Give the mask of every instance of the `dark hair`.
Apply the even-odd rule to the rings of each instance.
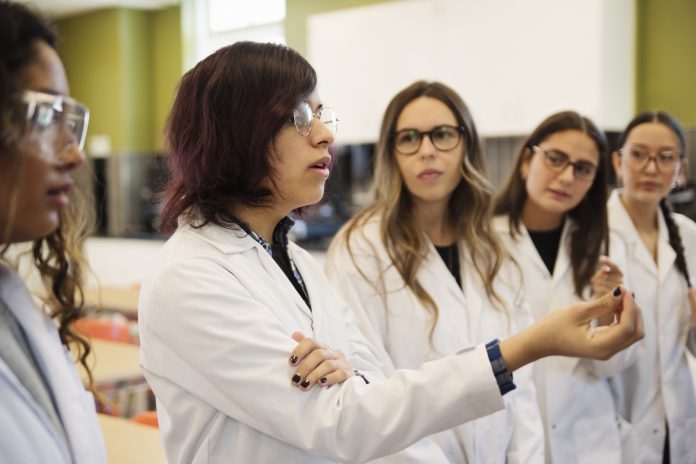
[[[36,54],[35,42],[40,39],[55,48],[56,44],[56,35],[50,26],[26,6],[21,4],[0,0],[0,149],[7,150],[14,147],[17,140],[17,134],[18,128],[13,120],[15,105],[15,96],[18,90],[16,79],[17,72],[32,61]]]
[[[90,228],[88,211],[80,211],[71,216],[77,206],[72,200],[68,211],[61,212],[60,227],[50,235],[34,241],[32,251],[33,262],[38,269],[48,290],[47,303],[51,310],[51,316],[56,322],[61,341],[68,349],[77,350],[77,357],[85,369],[92,385],[91,371],[86,362],[90,347],[86,339],[73,330],[72,324],[84,315],[82,292],[82,266],[84,259],[81,245]],[[34,60],[37,52],[36,43],[42,41],[52,47],[56,47],[57,37],[51,26],[25,5],[17,3],[0,0],[0,155],[5,156],[16,152],[19,130],[14,114],[16,110],[16,94],[20,89],[17,84],[17,74]],[[79,196],[77,192],[71,192],[71,200]]]
[[[619,147],[623,147],[631,131],[636,127],[642,124],[649,123],[659,123],[670,129],[676,136],[679,144],[682,158],[684,156],[686,147],[684,132],[679,122],[671,115],[662,111],[657,110],[640,113],[631,120],[621,135],[619,141]],[[691,287],[691,282],[685,258],[683,245],[680,233],[678,227],[674,221],[671,208],[666,198],[662,198],[659,205],[667,226],[669,237],[669,242],[677,255],[675,264],[679,270],[684,276],[688,286]]]
[[[608,251],[609,241],[607,210],[607,195],[608,147],[606,137],[591,120],[573,111],[564,111],[549,116],[528,136],[518,154],[516,163],[502,191],[496,199],[494,214],[508,214],[512,233],[519,234],[522,210],[527,200],[526,184],[520,173],[521,163],[531,154],[531,147],[537,146],[553,134],[568,130],[578,130],[586,134],[596,143],[599,154],[598,168],[592,184],[582,201],[567,214],[575,220],[575,227],[571,233],[571,243],[570,256],[574,280],[575,292],[579,297],[592,278],[603,245],[605,255]]]
[[[268,180],[275,185],[275,174],[269,149],[276,135],[287,122],[295,106],[314,91],[317,82],[315,70],[299,53],[283,45],[266,43],[238,42],[211,54],[183,76],[169,119],[166,136],[169,150],[168,165],[172,176],[164,195],[165,203],[162,213],[162,231],[168,233],[176,229],[177,216],[193,208],[205,224],[209,222],[223,226],[236,222],[230,210],[236,205],[260,206],[268,204],[273,198],[273,192],[263,184]]]

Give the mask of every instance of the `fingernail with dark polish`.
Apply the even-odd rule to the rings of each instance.
[[[322,384],[327,382],[328,379],[326,377],[322,377],[320,380],[320,381]]]
[[[303,388],[307,388],[309,386],[310,382],[308,379],[306,379],[301,383],[301,387]]]
[[[618,297],[620,296],[622,292],[621,287],[616,287],[612,294],[614,297]]]
[[[295,374],[292,378],[292,382],[296,384],[300,382],[301,378],[299,375]]]
[[[633,299],[635,299],[635,295],[636,297],[635,293],[636,292],[632,292]]]
[[[290,358],[290,362],[291,364],[295,364],[296,363],[298,359],[296,355],[292,355]]]

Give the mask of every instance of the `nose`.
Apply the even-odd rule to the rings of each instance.
[[[83,151],[79,147],[78,143],[75,141],[71,141],[64,149],[60,155],[58,161],[62,170],[72,170],[78,168],[86,161],[86,157]]]
[[[423,134],[422,137],[420,146],[418,152],[423,158],[430,157],[434,158],[437,152],[437,150],[433,143],[431,137],[430,139],[430,134]]]
[[[562,181],[566,183],[571,183],[574,181],[575,177],[574,171],[574,167],[573,165],[569,163],[559,174],[558,178]]]
[[[327,146],[333,144],[335,137],[333,131],[329,127],[319,120],[320,119],[315,118],[312,123],[313,124],[312,129],[310,133],[310,137],[312,137],[313,141],[316,145],[325,145]]]
[[[647,162],[643,169],[644,169],[645,172],[652,173],[657,173],[658,171],[657,157],[653,156],[652,156],[650,157],[649,157]]]

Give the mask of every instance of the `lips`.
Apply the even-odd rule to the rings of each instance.
[[[309,166],[309,170],[318,174],[324,177],[328,177],[330,173],[331,162],[332,158],[328,155],[326,155],[321,158],[313,163]]]
[[[569,198],[570,194],[564,191],[555,189],[548,189],[548,193],[549,191],[554,197],[561,198]]]
[[[426,169],[418,174],[418,179],[426,181],[430,181],[435,180],[441,177],[443,173],[440,171],[433,169]]]

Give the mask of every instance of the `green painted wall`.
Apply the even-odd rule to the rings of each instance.
[[[174,89],[182,73],[180,11],[177,6],[163,10],[149,11],[122,8],[101,10],[56,21],[61,39],[59,50],[65,64],[73,95],[90,107],[91,115],[89,135],[106,135],[110,136],[113,153],[162,151],[161,134],[173,97]]]
[[[685,126],[696,126],[696,2],[691,0],[638,0],[637,9],[636,110],[641,111],[655,109],[663,109],[674,114]]]
[[[287,0],[286,6],[285,32],[287,45],[293,48],[302,54],[306,54],[307,47],[306,40],[306,21],[307,17],[313,14],[326,12],[343,9],[388,2],[394,0]]]
[[[183,63],[181,10],[178,6],[164,9],[152,13],[152,25],[150,33],[151,54],[152,62],[151,85],[153,101],[152,128],[152,139],[157,150],[162,152],[163,144],[163,130],[174,99],[176,88],[183,72]]]

